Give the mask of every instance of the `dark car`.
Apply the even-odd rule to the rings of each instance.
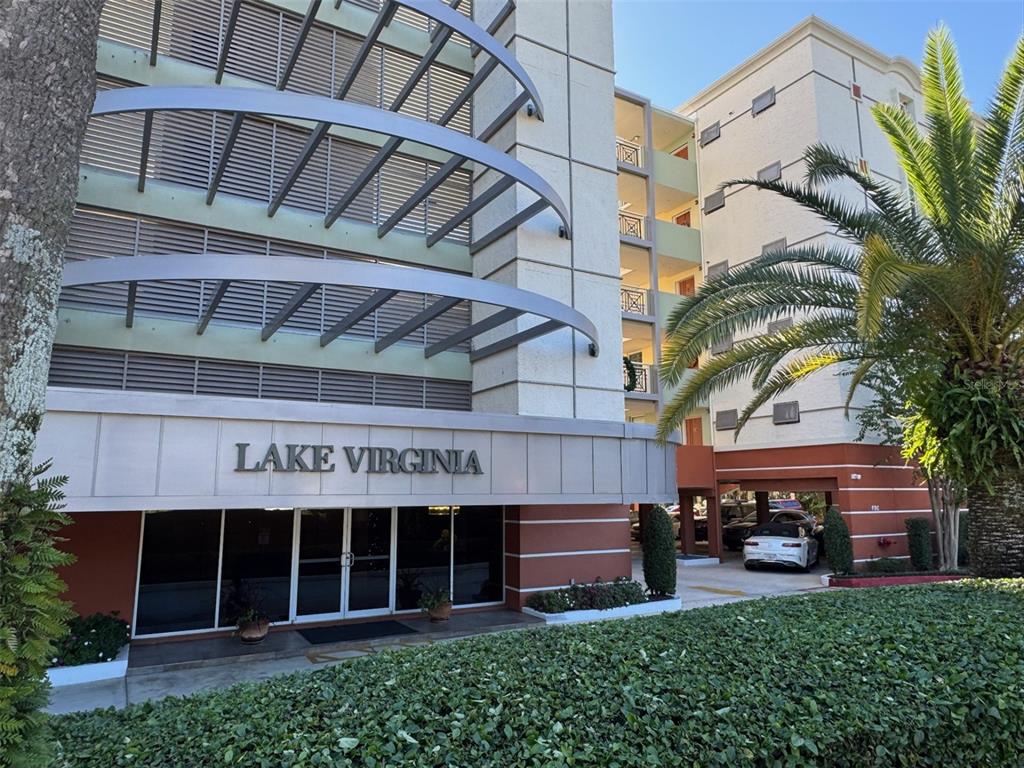
[[[813,515],[800,508],[776,508],[774,500],[768,504],[770,509],[769,521],[775,523],[796,523],[805,527],[821,545],[823,537],[823,529]],[[741,518],[735,519],[723,526],[723,544],[729,551],[740,551],[743,547],[743,543],[757,524],[757,512],[753,511],[748,513]]]

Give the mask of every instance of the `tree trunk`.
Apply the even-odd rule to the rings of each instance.
[[[962,494],[947,477],[926,477],[935,527],[938,557],[938,569],[943,570],[953,570],[958,567],[960,503]]]
[[[63,254],[78,186],[78,158],[94,93],[96,50],[101,0],[0,0],[0,494],[5,493],[13,482],[28,480],[37,433],[43,413],[50,353],[55,329]]]
[[[998,478],[994,478],[991,489],[976,487],[968,490],[967,503],[969,514],[969,547],[970,569],[973,574],[985,577],[1015,577],[1024,576],[1024,470],[1007,466]]]

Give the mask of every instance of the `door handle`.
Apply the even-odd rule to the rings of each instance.
[[[341,563],[342,567],[350,567],[354,565],[355,557],[353,553],[349,552],[344,552],[346,553],[342,553],[341,559]]]

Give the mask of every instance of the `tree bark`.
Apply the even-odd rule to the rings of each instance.
[[[953,570],[958,567],[960,502],[963,496],[947,477],[929,477],[927,482],[936,534],[938,561],[938,569],[943,570]]]
[[[43,415],[50,354],[54,335],[63,255],[78,185],[78,159],[95,90],[96,41],[103,0],[0,0],[0,495],[15,482],[29,479],[35,439]]]
[[[991,489],[976,487],[968,489],[967,502],[969,513],[969,547],[970,569],[973,574],[985,577],[1024,577],[1024,470],[1007,466],[998,478],[994,478]]]

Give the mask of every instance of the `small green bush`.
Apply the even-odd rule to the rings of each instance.
[[[618,621],[500,633],[361,657],[335,666],[178,698],[53,718],[59,765],[71,768],[237,766],[364,768],[504,767],[645,768],[652,766],[835,768],[1019,766],[1024,713],[1024,580],[973,581],[914,586],[823,591],[799,596],[758,600]]]
[[[908,546],[910,557],[910,564],[915,571],[928,571],[932,569],[933,563],[930,520],[923,518],[915,517],[906,519],[905,524],[908,536]]]
[[[72,666],[109,661],[114,659],[121,648],[130,641],[130,628],[128,623],[110,614],[95,613],[87,617],[75,617],[69,624],[69,633],[58,641],[51,666]]]
[[[527,598],[526,607],[545,613],[560,613],[571,610],[606,610],[612,608],[647,602],[648,599],[640,583],[624,577],[608,583],[600,581],[590,584],[577,584],[565,589],[534,593]]]
[[[643,576],[648,589],[654,595],[662,596],[675,594],[677,575],[676,545],[671,522],[665,509],[660,506],[655,506],[647,513],[642,534],[643,558]]]
[[[824,536],[825,550],[830,565],[834,573],[838,575],[845,575],[853,572],[853,559],[852,540],[847,526],[837,506],[831,506],[825,515],[824,528]]]
[[[904,574],[917,569],[911,567],[911,561],[905,559],[901,559],[889,557],[885,557],[867,561],[864,565],[865,572],[876,574]]]

